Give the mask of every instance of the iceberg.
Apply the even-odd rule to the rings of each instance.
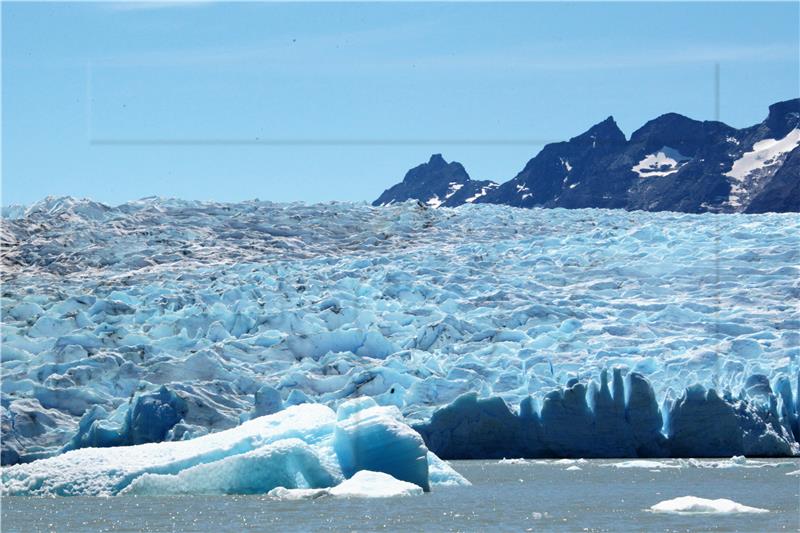
[[[651,511],[659,513],[688,514],[728,514],[751,513],[765,513],[770,512],[766,509],[752,507],[740,504],[728,499],[707,499],[691,496],[684,496],[660,502],[650,508]]]
[[[258,417],[235,428],[183,441],[152,443],[113,448],[80,448],[53,457],[2,468],[2,491],[4,495],[93,495],[240,494],[265,494],[277,488],[311,490],[332,488],[330,494],[336,496],[355,496],[388,479],[395,480],[386,487],[386,495],[409,494],[430,490],[430,486],[469,484],[447,464],[428,452],[419,436],[398,418],[396,409],[384,408],[367,399],[346,401],[336,413],[328,407],[318,404],[291,406],[275,414]],[[354,443],[368,445],[365,449],[349,448],[346,456],[339,450]],[[433,464],[436,476],[428,478],[428,460]],[[369,465],[373,470],[366,475],[360,465]],[[391,474],[412,479],[412,482],[396,479]],[[376,455],[373,450],[387,450],[383,456]],[[345,434],[338,433],[344,420]]]

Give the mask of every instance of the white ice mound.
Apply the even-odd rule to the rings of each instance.
[[[351,478],[344,481],[335,487],[322,489],[287,489],[283,487],[278,487],[270,491],[268,495],[275,498],[285,500],[314,499],[325,496],[351,498],[383,498],[422,495],[424,491],[418,485],[399,480],[386,473],[363,470],[358,472]]]
[[[770,512],[766,509],[746,506],[728,499],[708,499],[691,496],[684,496],[660,502],[649,509],[653,512],[683,514],[727,514],[750,513],[765,513]]]
[[[429,489],[428,460],[434,464],[437,475],[434,484],[461,484],[462,477],[428,451],[418,434],[404,424],[396,411],[365,402],[346,402],[339,413],[339,422],[333,410],[320,404],[305,404],[293,406],[274,414],[256,418],[232,429],[199,437],[192,440],[107,448],[82,448],[55,457],[4,468],[2,474],[2,491],[4,495],[229,494],[267,493],[278,486],[288,489],[318,489],[334,487],[347,478],[358,476],[363,464],[378,472],[387,472],[407,483],[414,483],[420,491]],[[342,488],[342,494],[356,491],[360,480],[368,487],[376,477],[362,478]]]
[[[388,497],[422,495],[423,491],[418,485],[399,480],[386,473],[363,470],[356,473],[353,477],[330,489],[330,495],[338,497]]]

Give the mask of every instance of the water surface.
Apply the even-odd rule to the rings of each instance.
[[[509,465],[492,461],[453,461],[455,468],[473,482],[473,487],[439,488],[424,496],[410,498],[294,501],[276,501],[263,496],[186,496],[174,497],[57,498],[7,497],[2,500],[2,532],[64,531],[212,531],[216,532],[269,531],[542,531],[564,530],[613,531],[797,531],[800,527],[800,477],[785,474],[800,469],[800,460],[774,460],[759,468],[615,468],[616,461],[596,460],[578,463],[548,461]],[[768,509],[766,514],[706,515],[655,514],[647,510],[659,501],[687,495],[712,499],[725,498],[750,506]],[[675,466],[678,461],[659,461]],[[576,466],[581,470],[566,470]]]

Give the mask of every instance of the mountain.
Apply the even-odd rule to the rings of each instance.
[[[652,211],[709,212],[800,212],[800,98],[772,104],[765,121],[750,127],[737,129],[718,121],[698,121],[676,113],[669,113],[649,121],[627,138],[611,116],[569,141],[548,144],[512,179],[500,185],[490,182],[472,180],[459,162],[448,163],[437,153],[430,161],[409,171],[402,182],[385,191],[372,205],[383,205],[415,198],[433,207],[453,207],[466,203],[491,203],[518,207],[611,208]]]
[[[471,203],[484,196],[499,185],[491,181],[478,181],[472,180],[462,165],[456,162],[447,163],[441,154],[433,154],[428,162],[411,169],[406,174],[403,181],[386,190],[373,204],[377,206],[414,199],[420,200],[432,207],[453,207],[467,203]]]

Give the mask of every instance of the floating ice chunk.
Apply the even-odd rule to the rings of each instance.
[[[423,494],[423,489],[417,484],[399,480],[386,473],[361,470],[352,477],[329,490],[330,495],[337,497],[366,497],[375,498],[419,495]]]
[[[562,465],[571,465],[586,464],[589,462],[585,459],[581,458],[575,459],[571,459],[565,458],[557,460],[551,462],[551,464]]]
[[[565,471],[580,471],[582,470],[579,466],[575,465],[573,465],[566,468]]]
[[[674,464],[661,461],[645,460],[632,460],[630,461],[615,462],[604,466],[609,466],[617,468],[633,468],[656,469],[677,469],[683,467],[679,464]]]
[[[520,458],[516,458],[508,459],[504,458],[500,460],[499,459],[498,464],[509,465],[520,465],[531,464],[528,460]]]
[[[422,495],[424,491],[418,485],[398,480],[386,473],[363,470],[358,472],[352,477],[331,488],[313,489],[288,489],[284,487],[277,487],[269,491],[268,496],[283,500],[316,499],[322,497],[355,498],[377,498],[400,497]]]
[[[690,496],[684,496],[660,502],[650,508],[651,511],[661,513],[688,514],[728,514],[751,513],[765,513],[770,512],[766,509],[758,508],[746,506],[727,499],[717,499],[713,500]]]
[[[785,475],[792,476],[800,476],[800,469],[794,471],[786,473]]]
[[[292,501],[297,500],[302,500],[315,499],[326,496],[329,496],[329,488],[311,489],[291,489],[280,486],[268,491],[267,496],[275,499]]]

